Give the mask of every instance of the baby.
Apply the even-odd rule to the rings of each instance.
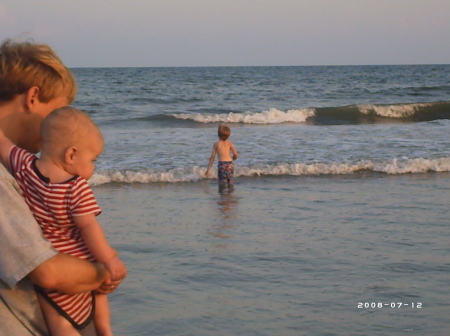
[[[236,160],[238,157],[238,153],[234,146],[232,142],[228,140],[229,136],[231,135],[231,131],[229,127],[225,125],[221,124],[218,128],[218,133],[219,141],[214,143],[211,155],[209,162],[208,167],[205,174],[208,178],[210,171],[211,167],[217,154],[219,162],[218,165],[218,177],[219,187],[223,188],[223,187],[227,186],[230,188],[232,188],[234,181],[233,182],[234,174],[234,165],[233,160]],[[233,155],[231,158],[230,151]]]
[[[96,159],[103,151],[104,142],[100,130],[86,114],[72,107],[63,107],[54,111],[43,121],[41,130],[42,142],[41,154],[39,158],[23,149],[16,146],[0,131],[0,157],[16,179],[22,194],[40,226],[44,235],[58,251],[84,259],[103,263],[110,273],[113,280],[125,278],[127,271],[125,265],[118,257],[116,251],[108,244],[104,232],[95,217],[102,212],[87,182],[94,172]],[[79,335],[77,329],[82,330],[93,318],[98,335],[112,335],[107,297],[93,292],[71,295],[60,293],[53,290],[36,287],[41,308],[45,319],[52,336],[60,336]]]

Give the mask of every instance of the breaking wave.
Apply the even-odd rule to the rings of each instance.
[[[386,122],[416,122],[429,121],[441,119],[450,119],[450,102],[437,102],[433,103],[394,104],[386,105],[379,105],[369,104],[353,105],[337,107],[329,107],[294,109],[284,111],[273,108],[262,112],[246,112],[240,113],[236,112],[222,113],[188,113],[172,114],[169,116],[178,120],[186,120],[201,123],[228,123],[261,124],[302,123],[322,125],[345,124],[375,123]]]
[[[309,164],[301,163],[296,163],[290,164],[286,163],[246,166],[237,166],[235,174],[236,177],[282,176],[341,175],[359,173],[364,171],[396,175],[397,174],[408,174],[434,172],[450,172],[450,157],[445,158],[433,159],[416,158],[414,159],[395,159],[385,162],[376,162],[368,160],[364,160],[353,163],[313,163]],[[92,185],[99,185],[111,183],[166,183],[193,182],[205,179],[205,168],[196,166],[189,168],[178,168],[166,171],[158,171],[146,170],[134,172],[135,171],[105,171],[94,174],[88,182]],[[209,178],[217,178],[217,173],[213,171]]]
[[[178,119],[191,120],[201,123],[234,123],[257,124],[273,124],[289,122],[298,123],[304,123],[306,119],[314,116],[314,109],[306,109],[282,111],[273,108],[267,111],[256,113],[249,112],[243,113],[236,113],[232,112],[224,114],[202,114],[198,113],[192,114],[173,114],[174,117]]]

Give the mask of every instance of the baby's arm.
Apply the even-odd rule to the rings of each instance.
[[[3,163],[8,167],[9,167],[9,155],[11,148],[14,144],[13,142],[6,137],[1,129],[0,130],[0,158]]]
[[[123,262],[118,258],[117,253],[108,243],[102,228],[98,222],[97,222],[95,214],[86,214],[88,215],[74,216],[74,220],[77,227],[80,229],[81,235],[85,243],[98,262],[103,263],[107,269],[111,274],[112,280],[121,280],[127,275],[127,269]]]
[[[217,144],[216,142],[213,146],[212,152],[210,157],[208,167],[205,173],[205,176],[209,176],[210,169],[215,159],[215,158],[217,151]]]

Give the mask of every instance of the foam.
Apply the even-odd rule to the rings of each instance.
[[[364,171],[370,171],[394,175],[397,174],[408,174],[432,172],[450,172],[450,156],[449,158],[429,159],[422,158],[408,159],[395,159],[385,162],[374,162],[370,160],[364,160],[353,163],[315,163],[311,164],[299,163],[290,164],[286,163],[245,166],[237,166],[235,174],[236,177],[273,176],[297,176],[320,175],[339,175],[352,174]],[[171,170],[157,172],[149,170],[133,172],[134,171],[105,171],[94,174],[88,182],[92,185],[100,185],[110,183],[169,183],[192,182],[205,179],[205,175],[206,168],[195,166],[190,168],[179,168]],[[217,173],[213,170],[209,178],[213,179],[217,178]]]
[[[412,116],[418,112],[419,110],[430,106],[432,104],[422,104],[408,104],[386,105],[358,105],[358,108],[361,113],[367,115],[371,113],[375,113],[377,115],[382,117],[397,118],[403,118]]]
[[[191,120],[202,123],[216,123],[220,122],[229,123],[262,124],[274,124],[290,122],[295,123],[304,123],[307,118],[313,117],[315,114],[315,109],[300,109],[284,111],[273,108],[267,111],[261,112],[257,112],[235,113],[231,112],[227,114],[202,114],[198,113],[194,114],[173,114],[172,116],[178,119]]]

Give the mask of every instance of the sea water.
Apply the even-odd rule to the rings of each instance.
[[[98,161],[96,173],[89,181],[104,212],[99,218],[112,245],[116,247],[129,268],[129,277],[111,298],[114,330],[120,335],[447,335],[450,325],[448,321],[449,233],[447,215],[450,187],[450,65],[407,65],[401,66],[156,68],[73,68],[80,88],[74,105],[90,114],[105,136],[105,151]],[[219,123],[226,123],[232,130],[231,139],[241,155],[236,163],[235,189],[218,192],[216,169],[208,179],[204,175]]]

